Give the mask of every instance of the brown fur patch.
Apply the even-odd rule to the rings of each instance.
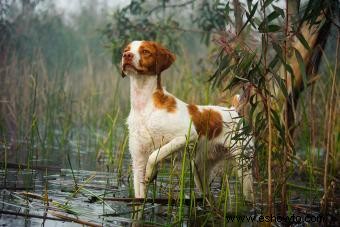
[[[164,94],[163,90],[157,89],[153,94],[153,102],[156,108],[162,109],[166,109],[168,113],[169,112],[175,112],[176,110],[176,100],[171,96],[167,96],[169,95]]]
[[[170,65],[174,62],[176,58],[174,54],[173,54],[168,50],[159,44],[155,42],[149,41],[143,41],[143,42],[138,50],[141,57],[139,63],[143,70],[143,74],[148,75],[160,75],[160,73],[170,67]]]
[[[206,109],[201,112],[196,105],[189,104],[187,107],[188,109],[189,114],[190,114],[196,130],[199,136],[205,135],[209,138],[207,139],[211,139],[216,137],[222,132],[223,122],[221,114],[211,109]]]

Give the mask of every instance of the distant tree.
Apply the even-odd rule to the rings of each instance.
[[[9,61],[16,48],[16,42],[18,34],[20,30],[16,23],[18,18],[20,18],[20,15],[29,14],[34,8],[35,3],[39,1],[31,0],[24,0],[20,1],[23,7],[21,11],[18,11],[14,2],[7,0],[0,0],[0,85],[4,85],[5,78],[3,75],[5,71],[3,69]],[[16,133],[16,124],[13,118],[8,115],[10,115],[7,107],[5,102],[0,102],[0,133],[1,139],[6,135],[13,139]],[[5,97],[4,93],[6,89],[0,89],[0,97]],[[16,14],[13,14],[15,10]],[[4,132],[7,131],[7,133]]]
[[[73,17],[71,23],[65,22],[65,16],[56,11],[53,1],[29,0],[18,1],[4,0],[0,0],[0,99],[7,100],[5,97],[13,97],[12,91],[7,87],[9,79],[9,77],[16,78],[18,90],[23,80],[32,75],[37,76],[37,72],[49,77],[53,82],[58,81],[63,82],[64,75],[68,74],[74,76],[79,75],[73,72],[84,69],[84,65],[88,65],[88,62],[93,61],[93,65],[101,66],[106,63],[108,66],[111,61],[104,62],[110,54],[104,55],[105,51],[102,35],[99,31],[100,26],[104,23],[102,15],[99,14],[98,7],[93,0],[88,2],[80,7],[78,14]],[[17,103],[9,103],[4,101],[0,101],[0,141],[4,138],[9,137],[8,141],[14,141],[18,133],[17,124],[15,117],[9,110],[9,105],[17,105]],[[15,75],[7,70],[10,68],[14,68],[15,65]]]

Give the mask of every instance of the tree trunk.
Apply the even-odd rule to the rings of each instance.
[[[296,24],[298,20],[298,16],[299,0],[286,0],[286,13],[285,36],[286,38],[284,44],[285,51],[284,52],[285,56],[285,60],[287,60],[290,41],[290,38],[296,28]],[[281,176],[281,216],[285,217],[287,213],[287,190],[286,181],[287,169],[289,168],[288,159],[289,154],[291,149],[290,148],[292,144],[288,144],[284,146],[283,155],[282,169]],[[289,130],[294,122],[294,120],[292,117],[295,109],[291,108],[289,100],[285,99],[283,115],[285,128],[285,134],[286,136],[285,141],[290,141],[290,135]],[[284,72],[284,76],[286,83],[286,87],[288,87],[288,73],[286,69]]]
[[[239,34],[241,30],[243,24],[242,17],[242,10],[241,5],[239,1],[240,0],[233,0],[234,9],[235,23],[235,28],[236,34]]]

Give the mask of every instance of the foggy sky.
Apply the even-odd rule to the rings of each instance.
[[[55,2],[56,7],[60,10],[65,12],[66,14],[70,14],[77,13],[79,9],[80,3],[85,1],[81,0],[54,0]],[[111,8],[117,7],[118,6],[120,8],[125,6],[129,4],[130,2],[130,0],[97,0],[98,4],[105,5]]]

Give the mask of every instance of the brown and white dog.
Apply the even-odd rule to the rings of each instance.
[[[124,50],[121,64],[123,77],[130,76],[131,110],[127,121],[129,132],[129,147],[132,159],[135,198],[146,198],[146,184],[153,179],[157,164],[173,153],[184,148],[188,139],[193,142],[197,141],[197,149],[194,161],[194,175],[196,186],[202,191],[206,189],[210,173],[216,163],[229,157],[236,157],[236,162],[241,166],[240,154],[244,148],[235,145],[240,145],[240,140],[233,142],[233,136],[240,118],[234,107],[228,108],[217,106],[202,106],[185,103],[166,91],[161,85],[161,72],[167,69],[175,60],[174,54],[156,42],[146,41],[132,41]],[[252,173],[250,168],[238,168],[238,175],[243,179],[243,194],[247,200],[253,200]],[[246,149],[251,149],[252,144],[248,144]],[[193,126],[190,131],[191,120]]]

